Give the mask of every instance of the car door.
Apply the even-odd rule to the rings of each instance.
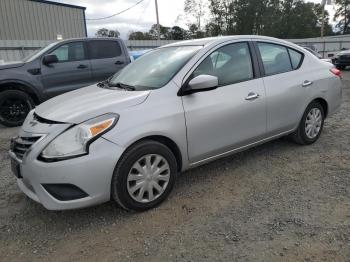
[[[51,54],[55,54],[59,62],[48,65],[43,64],[41,69],[43,86],[44,86],[45,97],[49,98],[65,92],[80,88],[92,84],[91,69],[90,63],[86,54],[86,49],[84,41],[78,41],[74,42],[64,43],[48,53]]]
[[[218,48],[201,61],[194,71],[190,74],[190,79],[203,74],[217,76],[219,81],[219,87],[214,90],[196,93],[182,97],[185,114],[187,130],[189,160],[192,163],[200,161],[258,141],[264,138],[266,133],[266,113],[265,92],[262,79],[257,77],[257,73],[253,66],[251,52],[248,42],[240,42],[227,44]]]
[[[91,62],[92,70],[92,76],[94,82],[99,82],[107,79],[121,69],[127,64],[127,60],[125,55],[123,52],[118,40],[104,40],[92,40],[88,41],[88,45]]]
[[[312,86],[314,80],[314,76],[310,70],[309,74],[300,68],[303,61],[303,53],[289,47],[273,43],[265,42],[257,42],[255,46],[257,47],[257,52],[259,56],[265,76],[263,79],[266,91],[267,111],[267,128],[268,136],[272,136],[291,131],[299,123],[302,113],[305,109],[305,102],[309,92],[308,88]]]

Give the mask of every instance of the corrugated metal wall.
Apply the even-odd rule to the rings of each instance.
[[[61,35],[65,38],[83,37],[86,36],[85,25],[84,9],[80,8],[74,8],[60,5],[50,4],[45,2],[26,0],[0,0],[0,40],[57,40],[57,35]]]

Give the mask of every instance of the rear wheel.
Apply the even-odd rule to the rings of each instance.
[[[128,210],[143,211],[154,207],[164,201],[171,191],[174,185],[177,173],[177,163],[174,155],[168,147],[156,141],[148,140],[136,144],[127,150],[120,160],[116,168],[112,179],[111,190],[112,198],[122,207]]]
[[[0,124],[10,127],[19,126],[23,123],[26,117],[30,110],[34,108],[34,103],[31,97],[26,93],[22,91],[18,90],[7,90],[0,92]]]
[[[298,144],[307,145],[316,142],[321,134],[323,128],[324,122],[324,110],[320,103],[315,101],[311,103],[306,109],[303,116],[298,128],[292,135],[293,140]]]

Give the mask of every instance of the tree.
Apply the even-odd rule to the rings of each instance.
[[[184,5],[184,10],[185,14],[191,18],[194,18],[196,26],[200,29],[201,29],[202,25],[202,19],[205,13],[206,6],[204,0],[185,0]]]
[[[153,40],[154,38],[147,32],[135,31],[137,32],[131,31],[133,32],[130,32],[128,39],[131,40]]]
[[[195,39],[202,38],[206,36],[206,32],[205,32],[201,30],[200,31],[196,24],[192,24],[190,25],[189,26],[189,31],[188,29],[187,34],[189,39]]]
[[[170,30],[169,32],[169,36],[171,40],[182,40],[187,39],[187,35],[188,35],[187,31],[182,28],[178,26],[173,26]]]
[[[100,37],[118,37],[120,36],[120,32],[116,29],[117,30],[111,30],[104,28],[100,28],[102,29],[98,29],[98,30],[95,35],[95,36]]]
[[[161,25],[159,26],[160,30],[160,39],[170,39],[170,29],[169,27],[165,27]],[[150,30],[149,29],[149,34],[153,37],[151,38],[157,39],[158,35],[158,29],[157,24],[153,24]]]
[[[98,29],[98,30],[95,35],[95,36],[100,37],[108,37],[108,34],[109,30],[105,28],[100,28],[102,29]]]
[[[108,37],[114,37],[118,38],[120,36],[120,32],[116,29],[114,30],[110,30],[108,34]]]
[[[206,26],[206,34],[210,36],[238,34],[254,34],[267,35],[282,38],[294,38],[315,37],[320,35],[322,20],[322,9],[320,4],[310,3],[303,0],[210,0],[209,9],[211,18],[210,21]],[[329,18],[327,11],[325,14],[325,31],[327,35],[332,34],[332,29],[328,22]]]
[[[336,27],[340,32],[342,34],[349,34],[350,32],[350,0],[335,0],[336,7],[336,11],[334,17],[334,21],[338,21],[337,25],[336,23]]]

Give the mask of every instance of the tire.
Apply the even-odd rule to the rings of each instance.
[[[145,140],[134,145],[125,152],[119,161],[114,171],[111,184],[111,198],[123,208],[127,210],[140,211],[144,211],[155,207],[165,200],[174,186],[177,175],[177,164],[175,156],[168,147],[158,142],[151,140]],[[149,159],[152,168],[148,169],[146,165],[146,159]],[[157,183],[160,190],[155,189],[155,183]],[[158,176],[153,181],[152,176]],[[168,171],[157,172],[164,169]],[[139,163],[142,168],[141,168],[135,163]],[[163,159],[157,164],[155,163],[161,159]],[[168,176],[168,182],[164,181]],[[157,171],[146,171],[152,169]],[[137,177],[137,180],[133,179]]]
[[[0,124],[9,127],[13,127],[22,125],[29,111],[33,109],[35,105],[31,97],[26,93],[22,91],[18,90],[6,90],[1,92],[0,93]]]
[[[303,145],[308,145],[312,144],[317,141],[321,134],[323,129],[325,115],[324,114],[324,110],[320,103],[314,101],[309,104],[304,113],[297,130],[292,134],[292,139],[297,143]],[[315,120],[319,117],[316,117],[316,119],[312,119],[313,115],[318,115],[321,117],[319,122]],[[311,122],[312,123],[308,125],[307,121]],[[311,131],[315,129],[315,132]],[[310,129],[310,125],[313,127],[311,128]],[[314,112],[314,114],[311,113]],[[307,125],[309,126],[308,128]]]

